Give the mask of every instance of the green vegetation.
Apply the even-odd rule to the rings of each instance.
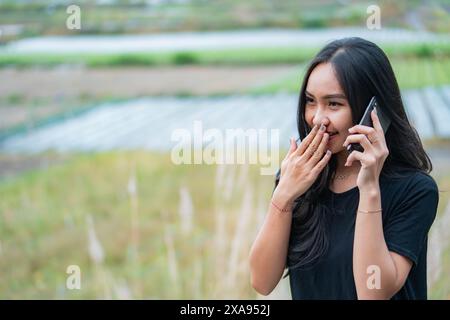
[[[0,226],[0,288],[0,298],[14,299],[71,298],[120,298],[120,286],[126,286],[132,298],[256,298],[248,280],[246,259],[251,241],[256,236],[258,218],[271,191],[272,177],[260,176],[257,166],[243,167],[231,166],[221,167],[204,165],[177,166],[172,164],[168,154],[134,153],[75,154],[67,163],[54,166],[46,171],[34,171],[0,182],[0,212],[2,219]],[[65,288],[68,265],[79,265],[82,272],[82,289],[70,291]],[[91,242],[88,237],[89,226],[86,219],[92,217],[96,234],[104,252],[104,259],[94,258],[88,253]],[[178,202],[182,191],[192,200],[193,211],[190,219],[188,205]],[[127,191],[132,175],[136,178],[137,193]],[[243,197],[244,189],[252,194],[250,198]],[[192,222],[192,229],[183,226]]]
[[[0,262],[0,297],[9,299],[60,298],[123,298],[124,286],[128,296],[134,298],[222,298],[252,299],[256,296],[249,283],[247,259],[248,251],[264,215],[273,185],[272,176],[260,176],[258,166],[173,165],[168,154],[138,152],[122,153],[112,153],[75,155],[65,163],[44,170],[31,172],[0,182],[2,222],[0,226],[1,257]],[[82,290],[71,290],[65,288],[67,265],[80,265],[82,273]],[[439,299],[449,298],[449,273],[442,272],[441,277],[431,292],[431,297]],[[104,253],[103,260],[89,255],[89,230],[95,232]],[[448,189],[449,174],[436,177],[441,189]],[[441,193],[439,216],[449,201],[449,193]],[[449,251],[447,247],[441,270],[450,269]],[[136,194],[127,190],[133,175],[136,182]],[[90,228],[86,218],[92,216],[94,227]],[[193,212],[190,217],[190,205],[185,196],[192,201]]]
[[[68,16],[66,12],[67,6],[74,3],[69,1],[52,1],[48,0],[26,1],[5,0],[0,2],[0,21],[7,25],[21,25],[20,31],[4,38],[8,40],[38,35],[87,34],[118,34],[185,31],[195,31],[270,28],[330,28],[342,26],[365,26],[367,16],[367,7],[373,3],[369,1],[339,1],[329,0],[315,1],[309,0],[305,1],[289,0],[280,1],[270,0],[265,1],[255,0],[240,1],[232,0],[217,0],[213,1],[197,0],[179,2],[173,1],[163,1],[153,4],[146,0],[86,1],[76,1],[82,11],[82,27],[80,31],[69,30],[64,26]],[[434,1],[424,4],[418,1],[401,0],[397,1],[381,0],[377,2],[383,14],[383,27],[414,27],[404,14],[409,11],[416,13],[416,17],[427,30],[446,33],[450,31],[449,16],[445,1]]]
[[[440,59],[442,60],[419,58],[414,58],[400,59],[398,58],[390,60],[392,65],[401,89],[412,89],[421,88],[427,86],[450,84],[450,58]],[[300,65],[289,74],[259,87],[253,89],[251,93],[260,94],[283,92],[292,93],[298,93],[304,74],[306,65]]]
[[[79,64],[91,67],[147,66],[165,66],[191,64],[196,65],[230,65],[234,66],[247,65],[290,64],[302,63],[311,59],[321,48],[301,47],[269,47],[265,48],[252,48],[178,52],[144,53],[104,54],[9,54],[0,54],[0,67],[31,67],[36,66],[51,67],[63,64]],[[418,58],[429,58],[437,59],[450,58],[450,43],[441,43],[437,44],[393,45],[382,46],[388,56],[393,59]]]
[[[41,35],[55,35],[79,33],[86,34],[108,34],[164,32],[270,28],[322,28],[342,26],[364,26],[368,15],[366,11],[371,2],[323,0],[319,2],[310,0],[300,2],[295,0],[271,1],[248,0],[244,2],[235,0],[218,0],[214,1],[194,0],[184,2],[164,1],[156,5],[144,0],[140,1],[117,0],[100,3],[85,0],[76,1],[82,11],[82,29],[78,31],[69,30],[64,26],[68,15],[65,9],[74,2],[68,1],[51,2],[40,0],[30,2],[8,0],[0,2],[0,21],[5,24],[22,26],[15,34],[6,36],[5,40]],[[399,1],[377,1],[383,13],[383,24],[387,27],[410,27],[405,12],[416,10],[418,17],[430,31],[449,32],[449,17],[444,1],[433,1],[433,5],[424,6],[416,2],[401,0]]]
[[[19,67],[31,67],[36,66],[47,67],[51,67],[63,64],[80,65],[85,65],[89,67],[109,67],[132,66],[169,66],[189,64],[204,65],[252,65],[296,63],[305,61],[314,55],[317,49],[286,48],[253,48],[249,49],[235,49],[208,51],[176,52],[154,53],[101,54],[0,54],[0,67],[7,67],[12,66]]]

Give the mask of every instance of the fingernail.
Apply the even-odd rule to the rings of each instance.
[[[331,155],[331,151],[330,150],[326,150],[328,151],[326,152],[329,157]]]
[[[377,110],[375,106],[374,108],[375,114],[377,114]]]
[[[325,131],[325,125],[323,124],[321,124],[320,129],[321,131]]]

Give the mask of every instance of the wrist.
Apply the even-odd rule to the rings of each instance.
[[[372,184],[366,185],[359,188],[360,197],[362,195],[370,197],[375,197],[379,196],[380,192],[380,188],[378,183],[376,183]]]
[[[274,191],[271,201],[276,207],[283,209],[292,209],[294,201],[287,193],[277,189]]]

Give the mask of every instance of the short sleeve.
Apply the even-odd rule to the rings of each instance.
[[[439,198],[438,188],[432,177],[422,173],[415,175],[413,179],[409,181],[398,204],[394,206],[391,213],[384,224],[384,234],[386,243],[389,250],[397,253],[410,259],[416,266],[418,263],[418,258],[423,247],[427,239],[427,235],[436,215]]]

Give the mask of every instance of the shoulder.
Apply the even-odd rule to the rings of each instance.
[[[380,178],[380,182],[384,188],[396,190],[398,192],[409,192],[422,190],[425,191],[438,193],[438,187],[436,182],[432,176],[425,172],[417,170],[411,170],[399,169],[396,176]]]
[[[413,170],[400,172],[398,177],[385,177],[380,180],[380,185],[382,197],[382,200],[387,208],[398,212],[399,209],[404,209],[421,208],[421,211],[431,212],[436,210],[439,199],[439,192],[437,184],[432,176],[422,171]]]
[[[436,182],[432,176],[424,172],[417,172],[411,179],[411,183],[414,188],[425,189],[431,191],[438,192],[438,187]]]

